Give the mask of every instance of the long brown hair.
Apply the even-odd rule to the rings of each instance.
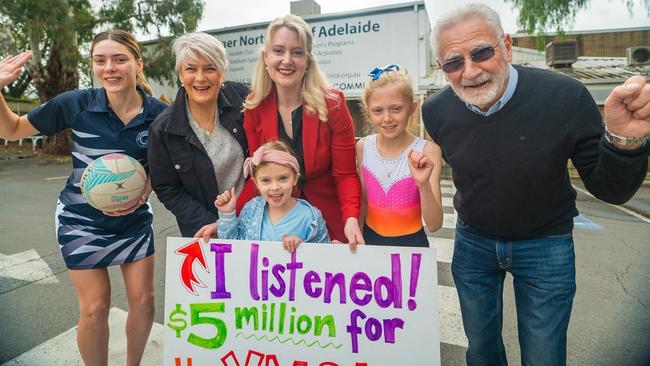
[[[142,60],[140,45],[132,34],[126,31],[120,30],[111,30],[99,33],[95,36],[92,42],[90,54],[92,56],[95,46],[100,42],[106,40],[111,40],[120,43],[126,47],[136,60]],[[140,86],[148,95],[153,95],[153,91],[142,72],[138,72],[136,75],[136,84]]]

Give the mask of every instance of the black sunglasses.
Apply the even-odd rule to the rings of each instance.
[[[472,51],[470,55],[470,59],[476,63],[481,63],[486,61],[492,58],[495,54],[495,49],[499,46],[499,42],[495,46],[491,46],[487,45],[483,46],[480,46]],[[445,73],[453,73],[459,71],[463,69],[465,65],[465,57],[457,57],[459,58],[454,58],[444,63],[441,67]]]

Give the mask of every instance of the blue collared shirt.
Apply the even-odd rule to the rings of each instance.
[[[465,102],[466,106],[473,112],[485,116],[489,116],[493,114],[502,109],[505,105],[511,98],[514,93],[517,83],[518,77],[518,73],[516,69],[509,63],[508,68],[509,72],[508,83],[506,88],[501,98],[486,111],[485,112],[476,106]]]

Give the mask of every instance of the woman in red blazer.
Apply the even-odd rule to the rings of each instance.
[[[329,87],[312,52],[313,37],[310,28],[304,20],[294,15],[287,15],[273,21],[267,28],[264,47],[260,53],[252,82],[252,92],[245,102],[244,125],[250,153],[269,140],[284,140],[296,151],[301,166],[302,178],[300,195],[322,211],[331,238],[353,244],[364,243],[358,223],[360,200],[360,184],[356,173],[354,127],[342,93]]]

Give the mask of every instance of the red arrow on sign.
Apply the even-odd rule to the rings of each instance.
[[[194,262],[196,261],[209,273],[206,263],[201,244],[199,239],[198,239],[176,250],[174,253],[185,256],[180,271],[181,281],[187,290],[193,295],[198,296],[198,294],[194,288],[194,286],[203,287],[207,286],[199,279],[197,277],[194,271]]]

